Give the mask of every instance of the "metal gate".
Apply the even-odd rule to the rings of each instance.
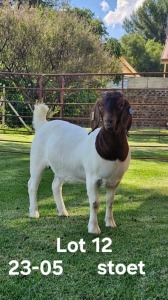
[[[151,76],[162,83],[163,73],[137,73],[142,75],[140,81],[145,81],[145,88],[139,87],[129,87],[127,84],[129,74],[108,73],[108,74],[87,73],[63,74],[45,74],[0,72],[0,138],[0,143],[11,143],[20,145],[20,141],[9,139],[7,133],[16,133],[27,135],[33,134],[32,121],[33,106],[37,101],[46,103],[50,108],[50,115],[49,119],[59,119],[68,121],[81,126],[90,127],[90,115],[95,102],[102,92],[122,89],[126,98],[129,100],[134,110],[133,122],[132,129],[130,133],[130,139],[135,140],[132,146],[135,149],[143,149],[144,153],[144,158],[150,159],[155,157],[149,155],[145,155],[147,149],[153,148],[158,149],[164,154],[158,158],[167,160],[168,124],[168,89],[165,81],[165,86],[161,85],[152,87],[149,83],[149,79]],[[29,153],[29,151],[25,151],[18,149],[5,150],[0,147],[0,152],[21,153]],[[156,145],[149,144],[152,138],[159,143]],[[139,143],[139,140],[144,138],[144,143]],[[117,85],[116,81],[116,77],[119,81]]]

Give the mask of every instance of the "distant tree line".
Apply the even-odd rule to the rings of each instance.
[[[168,0],[145,0],[138,10],[133,12],[129,19],[127,17],[124,21],[123,27],[127,33],[121,39],[121,41],[108,37],[107,29],[101,19],[95,17],[94,13],[87,9],[71,8],[69,0],[19,0],[11,2],[20,8],[18,12],[15,8],[11,11],[5,4],[1,9],[1,32],[5,32],[6,40],[0,36],[2,53],[4,48],[4,43],[9,50],[9,43],[6,42],[9,38],[9,32],[12,27],[8,30],[4,31],[4,15],[7,23],[8,18],[12,18],[10,15],[14,11],[13,22],[24,23],[30,35],[29,44],[28,48],[31,49],[38,48],[38,39],[40,42],[40,34],[37,28],[41,28],[41,33],[44,29],[44,35],[46,39],[41,46],[41,50],[43,53],[40,67],[38,58],[37,65],[38,70],[45,69],[44,63],[44,54],[47,50],[42,51],[42,47],[46,48],[47,40],[45,30],[50,27],[50,38],[55,36],[55,40],[52,45],[52,49],[58,49],[55,53],[55,58],[58,57],[57,62],[59,59],[61,65],[61,60],[64,52],[70,53],[70,49],[67,50],[68,42],[73,54],[76,50],[73,42],[67,41],[70,36],[77,41],[83,34],[86,38],[85,32],[89,32],[88,41],[92,34],[92,39],[97,40],[97,47],[103,49],[105,55],[111,56],[113,63],[112,69],[115,71],[119,64],[115,64],[114,59],[122,55],[127,59],[130,64],[139,71],[149,71],[153,72],[162,70],[160,63],[160,58],[166,38],[165,31],[168,8]],[[16,40],[17,36],[21,36],[20,44],[24,44],[23,37],[26,38],[26,33],[19,25],[14,29]],[[49,71],[58,71],[53,60],[52,52],[49,45],[47,54],[51,65]],[[58,44],[58,38],[56,38],[56,34],[62,37],[62,43],[60,46],[64,45],[64,50],[59,50]],[[78,42],[78,56],[86,47],[81,50],[82,43]],[[29,25],[28,16],[35,23]],[[61,24],[61,20],[68,19],[64,22],[72,25],[66,27],[63,20]],[[99,58],[99,51],[94,52],[95,57]],[[36,46],[30,44],[31,39],[35,41]],[[33,38],[33,31],[30,27],[34,28],[36,32]],[[10,44],[14,43],[14,49],[17,44],[12,40]],[[36,49],[37,56],[39,59],[39,50]],[[58,34],[58,28],[60,25],[60,34]],[[28,68],[27,62],[24,69]],[[22,53],[24,48],[21,49],[20,53]],[[77,69],[78,67],[75,68],[73,63],[73,69]],[[48,19],[52,15],[50,22]],[[78,29],[74,30],[76,25]],[[21,63],[18,60],[18,65]],[[76,33],[78,30],[78,36]],[[44,21],[42,25],[42,20]],[[62,56],[60,57],[60,52]],[[32,55],[32,60],[34,59]],[[29,57],[30,60],[30,52]]]

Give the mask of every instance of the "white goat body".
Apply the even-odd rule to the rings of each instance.
[[[99,204],[98,197],[98,190],[101,185],[107,187],[106,201],[107,201],[105,221],[106,222],[106,226],[115,227],[115,222],[113,217],[112,206],[116,189],[129,165],[130,159],[130,150],[124,163],[118,160],[112,161],[106,160],[100,157],[96,150],[95,145],[96,137],[100,129],[97,129],[89,135],[87,130],[83,128],[64,121],[46,121],[46,115],[49,108],[44,104],[40,104],[35,106],[34,116],[33,120],[35,129],[35,136],[31,147],[30,168],[31,176],[29,182],[30,212],[30,217],[37,217],[39,216],[36,197],[39,183],[41,179],[42,173],[46,166],[50,166],[54,173],[55,177],[52,186],[54,196],[59,214],[63,216],[68,216],[62,197],[62,185],[64,182],[75,183],[86,183],[88,198],[89,196],[90,208],[90,217],[88,227],[88,232],[99,234],[100,230],[97,220],[97,212]]]

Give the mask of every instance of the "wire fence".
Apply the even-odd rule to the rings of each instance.
[[[37,101],[46,103],[50,109],[50,120],[54,119],[65,120],[84,127],[90,127],[90,117],[93,106],[97,99],[105,91],[112,91],[121,89],[133,108],[134,112],[132,129],[130,133],[130,138],[134,138],[137,143],[132,146],[136,152],[139,147],[144,149],[152,147],[159,149],[163,152],[161,159],[168,159],[166,154],[168,137],[168,82],[167,73],[138,73],[142,77],[133,77],[130,80],[128,72],[124,74],[108,73],[98,74],[94,73],[56,74],[14,73],[0,72],[0,123],[1,143],[9,143],[20,144],[20,141],[3,138],[3,134],[8,133],[14,134],[15,132],[23,134],[33,134],[32,121],[33,109],[34,105]],[[153,141],[159,141],[160,145],[140,145],[139,140],[140,136],[147,144],[153,137]],[[1,147],[0,151],[9,153],[23,153],[23,150],[6,150]],[[145,158],[151,158],[148,154]],[[131,76],[136,76],[137,72]],[[29,153],[28,149],[25,153]],[[133,81],[131,86],[131,80]]]

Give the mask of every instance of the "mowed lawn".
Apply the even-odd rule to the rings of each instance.
[[[26,154],[9,153],[0,153],[0,279],[0,300],[44,300],[48,299],[65,300],[93,300],[97,299],[132,300],[167,300],[168,264],[168,213],[168,161],[160,160],[168,157],[166,146],[168,138],[138,137],[131,136],[129,140],[132,147],[132,158],[130,167],[117,191],[114,212],[117,228],[113,229],[106,228],[104,223],[105,205],[105,189],[100,190],[100,197],[101,203],[98,215],[99,223],[102,233],[99,237],[100,245],[100,252],[96,252],[95,243],[91,242],[97,237],[87,233],[87,226],[89,215],[89,207],[85,185],[64,185],[63,192],[66,207],[69,213],[69,218],[60,218],[57,214],[52,194],[51,186],[53,175],[50,169],[46,169],[39,189],[38,198],[40,219],[29,219],[28,214],[29,203],[27,189],[27,182],[29,178],[29,156],[30,144],[26,143],[6,142],[0,142],[0,151],[24,151]],[[40,270],[33,270],[28,276],[21,274],[12,276],[8,273],[15,264],[9,265],[10,260],[17,260],[20,266],[14,272],[23,270],[21,264],[22,260],[29,260],[32,266],[40,266],[42,261],[46,260],[52,264],[56,260],[62,260],[63,274],[58,276],[51,273],[47,275],[41,274]],[[141,260],[144,265],[145,276],[140,274],[130,275],[126,273],[122,275],[108,273],[104,275],[98,274],[98,265],[102,263],[107,265],[111,261],[116,265],[120,263],[126,266],[132,263],[137,265]],[[74,252],[58,253],[56,243],[57,238],[61,238],[61,247],[65,249],[70,241],[79,242],[81,238],[85,243],[86,252]],[[0,139],[29,142],[33,136],[11,135],[1,134]],[[109,237],[112,241],[112,252],[102,253],[102,239]],[[141,148],[142,145],[164,146],[164,148]],[[47,262],[44,266],[44,272],[48,269]],[[151,159],[145,161],[144,156]]]

